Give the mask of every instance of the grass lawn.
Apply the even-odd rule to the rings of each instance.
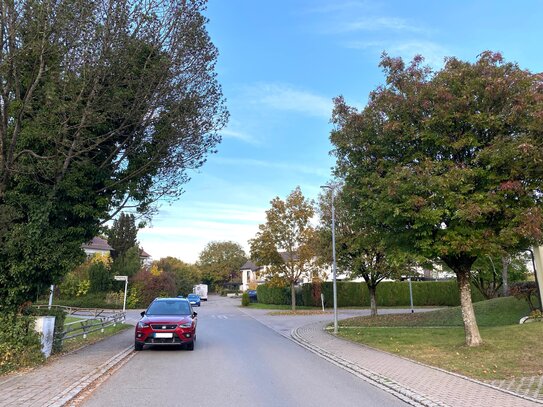
[[[474,306],[484,344],[475,348],[469,348],[464,345],[464,332],[459,308],[457,307],[424,313],[383,315],[374,318],[368,317],[358,317],[340,321],[340,336],[345,338],[447,370],[480,379],[505,379],[522,376],[543,375],[543,348],[541,344],[543,337],[543,323],[535,323],[519,325],[518,320],[529,313],[525,302],[508,297],[475,303]]]
[[[63,342],[63,346],[62,353],[70,352],[83,346],[89,345],[97,342],[107,337],[115,335],[119,332],[130,328],[134,328],[133,325],[120,323],[115,326],[110,326],[104,329],[104,333],[99,330],[92,332],[87,335],[87,338],[83,338],[83,336],[79,336],[74,338],[68,339]],[[66,323],[81,320],[81,318],[73,317],[66,317]]]

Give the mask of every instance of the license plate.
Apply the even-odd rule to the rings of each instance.
[[[155,333],[155,338],[173,338],[173,333]]]

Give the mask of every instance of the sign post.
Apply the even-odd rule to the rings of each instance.
[[[124,281],[125,283],[124,295],[123,306],[123,312],[125,312],[126,306],[127,289],[128,277],[129,276],[114,276],[114,279],[117,281]]]

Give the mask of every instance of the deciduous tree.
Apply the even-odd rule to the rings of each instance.
[[[196,265],[200,268],[202,275],[202,279],[205,283],[213,285],[222,285],[226,283],[240,281],[240,267],[244,264],[247,259],[244,251],[240,244],[232,241],[214,241],[207,244],[200,254]]]
[[[315,258],[316,254],[315,247],[316,232],[311,222],[315,212],[313,202],[303,196],[301,189],[297,187],[284,201],[277,197],[271,201],[271,208],[266,211],[266,223],[259,225],[259,231],[254,238],[250,240],[251,258],[259,264],[266,266],[266,272],[269,279],[280,281],[290,286],[292,310],[295,310],[296,304],[295,286],[300,280],[303,275],[310,275],[315,269]]]
[[[377,288],[380,282],[385,279],[398,277],[403,268],[405,261],[404,256],[396,255],[392,248],[387,246],[385,240],[381,238],[379,232],[362,218],[356,210],[357,202],[356,195],[350,196],[346,190],[339,186],[334,186],[335,231],[336,251],[337,262],[339,269],[351,278],[362,277],[367,285],[370,296],[371,317],[377,315]],[[321,223],[319,228],[320,256],[328,264],[332,262],[331,215],[331,208],[332,190],[327,190],[326,194],[321,194],[319,198],[319,208]]]
[[[166,257],[154,262],[157,268],[174,276],[174,280],[176,285],[177,293],[185,296],[192,292],[193,286],[199,283],[201,279],[200,275],[200,271],[196,265],[186,263],[174,257]]]
[[[381,63],[386,75],[386,83],[371,93],[366,107],[361,112],[348,106],[341,97],[336,99],[331,137],[337,162],[336,173],[358,197],[357,211],[368,220],[389,243],[428,258],[440,259],[457,274],[467,346],[474,346],[482,343],[472,306],[470,292],[470,278],[472,265],[478,257],[489,254],[522,249],[541,241],[543,218],[542,198],[543,173],[541,169],[543,153],[543,77],[520,68],[517,64],[505,62],[499,53],[483,52],[474,64],[448,57],[442,70],[434,72],[423,64],[422,57],[416,57],[408,66],[399,58],[383,57]]]
[[[157,199],[178,197],[188,179],[187,170],[201,166],[220,140],[216,131],[224,126],[228,115],[214,69],[217,53],[205,29],[204,0],[107,0],[103,1],[85,0],[43,1],[1,1],[0,8],[0,306],[12,308],[34,296],[38,287],[58,282],[65,273],[81,263],[83,256],[80,245],[95,236],[100,226],[125,207],[135,208],[140,214],[150,215]]]

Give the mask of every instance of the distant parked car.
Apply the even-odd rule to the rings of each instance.
[[[188,294],[187,298],[191,305],[200,307],[201,303],[201,299],[199,295],[191,293],[192,294]]]
[[[193,311],[190,302],[184,298],[156,298],[149,306],[146,311],[141,312],[142,318],[135,327],[135,350],[139,351],[143,349],[144,345],[183,345],[189,350],[193,350],[196,337],[197,313]]]
[[[257,291],[255,290],[247,290],[247,291],[249,298],[250,302],[257,302]]]

